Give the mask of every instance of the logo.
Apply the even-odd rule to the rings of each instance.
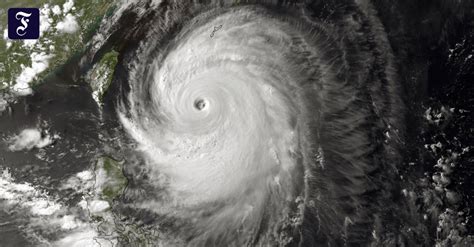
[[[39,8],[10,8],[8,11],[8,39],[39,39]]]

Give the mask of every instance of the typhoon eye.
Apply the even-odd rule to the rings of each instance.
[[[208,102],[207,100],[203,99],[196,99],[194,103],[194,106],[197,110],[202,111],[200,110],[205,110],[205,108],[207,108],[209,103]]]

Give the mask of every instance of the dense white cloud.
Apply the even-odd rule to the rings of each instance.
[[[9,141],[11,143],[9,147],[10,151],[14,151],[29,150],[33,148],[42,148],[52,144],[53,138],[49,135],[42,136],[40,130],[32,128],[33,129],[27,129],[23,130],[20,134],[12,137]]]
[[[49,60],[52,56],[47,54],[43,52],[39,53],[34,51],[31,55],[31,59],[32,63],[30,67],[23,68],[22,72],[16,79],[16,83],[13,87],[14,92],[19,95],[27,95],[32,93],[32,89],[30,87],[29,83],[35,79],[37,75],[44,71],[49,65]]]
[[[79,25],[76,19],[76,17],[71,14],[67,14],[62,21],[58,22],[56,26],[57,31],[61,33],[74,33],[79,30]]]
[[[36,216],[40,216],[51,215],[57,212],[61,209],[61,205],[57,203],[53,200],[45,193],[39,191],[29,183],[15,183],[8,170],[3,170],[0,176],[0,199],[4,200],[7,204],[14,205],[18,205],[25,208],[29,208],[32,215]]]

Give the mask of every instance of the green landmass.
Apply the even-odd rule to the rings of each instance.
[[[64,20],[66,13],[61,12],[60,14],[56,15],[51,12],[47,17],[51,18],[50,28],[43,33],[34,45],[25,45],[25,41],[15,40],[9,40],[4,38],[7,27],[7,12],[8,8],[17,7],[32,7],[41,8],[48,4],[48,9],[52,9],[56,4],[62,8],[66,0],[5,0],[0,2],[0,30],[2,34],[0,41],[0,92],[8,89],[15,84],[16,79],[25,68],[31,66],[32,62],[30,56],[33,53],[44,53],[50,56],[48,63],[48,68],[39,74],[34,80],[29,83],[31,87],[39,83],[46,75],[65,63],[69,59],[74,55],[83,51],[87,48],[86,44],[97,30],[103,18],[110,15],[116,7],[116,1],[106,0],[74,0],[74,8],[68,12],[75,17],[80,29],[73,33],[59,33],[55,27],[58,22]]]
[[[93,91],[93,97],[98,103],[102,103],[104,96],[108,89],[112,81],[113,75],[112,77],[116,65],[118,61],[118,52],[112,50],[111,52],[105,53],[99,62],[94,66],[89,75],[87,79]]]
[[[101,195],[102,199],[107,200],[110,204],[116,198],[122,194],[124,190],[127,185],[127,179],[124,175],[122,169],[123,163],[117,161],[109,157],[101,157],[98,161],[96,169],[96,182],[100,187]],[[102,176],[104,170],[105,172],[105,177]]]

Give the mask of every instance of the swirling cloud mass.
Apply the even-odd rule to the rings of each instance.
[[[163,181],[156,179],[168,189],[172,213],[177,208],[187,215],[190,209],[192,217],[206,218],[202,227],[209,228],[209,237],[218,238],[222,230],[228,231],[230,227],[241,228],[245,235],[256,231],[261,220],[262,212],[269,201],[276,204],[271,221],[279,221],[286,208],[298,195],[292,180],[303,179],[296,177],[300,133],[305,127],[303,123],[301,92],[298,88],[302,75],[295,72],[298,65],[291,61],[292,53],[303,49],[292,44],[292,32],[289,26],[269,17],[260,17],[257,12],[246,9],[238,9],[220,16],[192,30],[186,30],[176,39],[180,42],[161,61],[157,61],[149,68],[149,103],[143,102],[141,86],[133,87],[129,98],[132,104],[131,119],[121,117],[124,124],[140,144],[140,148],[148,157],[148,163],[157,178],[162,174],[168,177]],[[220,203],[212,217],[202,217],[206,210],[201,207],[210,203]],[[223,30],[210,39],[208,30],[225,22]],[[144,103],[148,105],[147,109],[140,108]]]
[[[385,130],[398,135],[398,117],[403,108],[398,96],[396,78],[392,65],[390,49],[377,19],[372,15],[370,5],[351,5],[336,15],[318,19],[308,13],[310,8],[277,9],[250,5],[225,7],[172,5],[167,7],[185,10],[196,9],[165,45],[166,28],[160,28],[160,34],[148,33],[135,53],[123,61],[127,71],[124,93],[118,108],[121,123],[137,144],[137,149],[143,156],[147,180],[153,191],[146,199],[135,196],[133,206],[160,216],[161,224],[170,228],[160,239],[166,243],[184,243],[205,246],[260,244],[284,245],[298,242],[310,245],[329,241],[337,244],[388,241],[382,234],[391,230],[380,226],[391,207],[382,206],[391,200],[384,192],[390,188],[382,180],[393,175],[390,169],[396,160],[396,144],[382,135]],[[162,17],[158,22],[170,28],[179,23],[179,10],[171,16]]]

